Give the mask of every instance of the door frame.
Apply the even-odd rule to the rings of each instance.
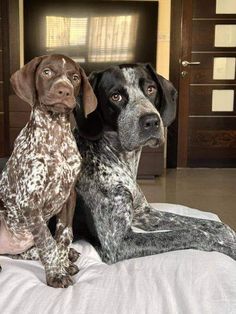
[[[179,92],[179,83],[180,63],[179,61],[181,57],[182,25],[182,12],[183,0],[171,0],[171,18],[170,47],[170,69],[169,78],[177,90]],[[178,142],[179,110],[179,97],[177,103],[177,112],[176,119],[168,129],[167,144],[167,168],[176,168],[178,165]]]
[[[186,94],[179,94],[177,105],[177,114],[176,119],[173,124],[169,127],[167,143],[167,168],[187,167],[187,162],[188,116],[188,101],[189,93],[187,88],[182,88],[180,92],[180,74],[182,65],[181,64],[181,59],[183,55],[185,56],[187,61],[189,58],[188,44],[191,39],[191,32],[188,27],[189,23],[189,19],[191,19],[192,4],[192,0],[171,0],[171,23],[170,46],[170,74],[169,76],[170,80],[174,85],[178,92],[183,93],[184,89]],[[181,98],[181,107],[179,102]],[[184,9],[187,12],[183,12]]]

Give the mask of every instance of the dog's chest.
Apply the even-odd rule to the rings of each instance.
[[[39,195],[42,213],[46,220],[58,213],[62,208],[69,196],[72,188],[76,181],[80,170],[81,160],[75,141],[70,129],[63,130],[61,126],[55,128],[53,133],[41,128],[31,129],[28,124],[22,131],[16,140],[14,150],[0,181],[0,197],[4,206],[0,211],[0,234],[2,241],[0,239],[0,254],[10,253],[14,254],[22,252],[33,244],[32,236],[28,233],[25,218],[22,209],[16,200],[24,199],[26,205],[33,209],[38,203],[34,200],[38,190],[43,191]],[[35,180],[40,175],[44,180]],[[21,184],[20,194],[18,182],[22,183]],[[40,164],[40,168],[34,166]]]
[[[7,168],[4,172],[1,182],[2,184],[1,194],[4,202],[9,211],[16,218],[21,215],[21,211],[18,210],[14,200],[17,190],[17,182],[24,177],[22,189],[28,192],[29,186],[32,194],[27,196],[27,192],[22,191],[25,196],[26,201],[30,204],[34,196],[34,189],[43,191],[40,196],[43,205],[42,210],[45,217],[47,219],[59,212],[69,196],[73,185],[74,185],[80,171],[81,159],[73,136],[69,128],[65,129],[60,125],[41,128],[40,127],[33,129],[28,124],[22,131],[15,143],[15,147]],[[38,171],[38,167],[32,167],[32,163],[36,160],[43,161],[43,166],[40,170],[40,175],[45,178],[45,182],[33,180],[39,175]],[[32,187],[32,181],[37,183]],[[26,173],[30,174],[30,178],[25,175]]]
[[[78,152],[75,141],[71,134],[64,134],[66,135],[61,137],[62,141],[59,143],[53,143],[49,147],[49,154],[47,154],[45,159],[47,167],[48,177],[49,179],[45,188],[45,196],[46,194],[44,210],[46,217],[50,215],[51,216],[55,214],[65,202],[69,196],[70,192],[78,177],[81,165],[81,158]]]

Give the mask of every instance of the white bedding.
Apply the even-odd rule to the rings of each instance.
[[[0,255],[0,263],[3,269],[0,275],[0,314],[6,314],[55,314],[73,313],[86,314],[188,314],[196,313],[203,314],[207,313],[218,314],[236,313],[236,262],[228,256],[215,252],[203,252],[195,250],[188,250],[171,252],[124,261],[110,266],[102,263],[94,248],[83,240],[73,245],[83,254],[77,263],[81,270],[74,278],[75,282],[74,286],[64,289],[56,289],[46,286],[44,270],[40,262],[30,261],[14,260]],[[158,209],[196,217],[219,220],[216,215],[188,208],[180,205],[162,204],[154,204]]]

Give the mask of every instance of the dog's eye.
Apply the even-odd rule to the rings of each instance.
[[[47,77],[51,77],[53,75],[53,71],[49,68],[45,68],[42,73],[43,75]]]
[[[113,95],[112,93],[111,99],[116,102],[120,102],[122,100],[122,96],[118,93],[114,93]]]
[[[148,95],[152,95],[156,90],[157,89],[153,86],[149,86],[148,85],[147,90]]]
[[[75,81],[76,82],[80,80],[80,79],[79,75],[75,74],[74,74],[72,78],[74,82]]]

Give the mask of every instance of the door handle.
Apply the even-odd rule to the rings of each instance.
[[[200,65],[200,62],[195,61],[197,62],[190,62],[185,60],[183,61],[182,62],[182,66],[185,67],[189,66],[190,65]]]

